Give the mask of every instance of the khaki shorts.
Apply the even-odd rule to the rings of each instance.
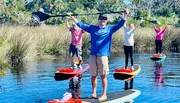
[[[92,76],[97,76],[99,71],[100,75],[110,74],[109,73],[109,69],[108,60],[108,56],[100,56],[90,55],[89,61],[90,65],[90,72]]]

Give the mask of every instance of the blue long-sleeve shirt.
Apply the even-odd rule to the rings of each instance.
[[[89,33],[90,33],[91,37],[91,50],[90,54],[92,55],[103,56],[108,56],[110,55],[111,47],[112,38],[112,34],[122,27],[124,25],[125,21],[125,20],[122,19],[118,24],[109,26],[105,26],[104,28],[101,28],[98,26],[93,25],[85,24],[80,21],[78,21],[77,25],[84,30]]]

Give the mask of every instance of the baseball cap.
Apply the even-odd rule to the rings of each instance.
[[[105,14],[100,14],[98,20],[107,20],[107,15]]]

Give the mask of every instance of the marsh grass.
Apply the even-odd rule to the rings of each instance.
[[[43,25],[39,27],[35,27],[15,26],[2,26],[1,24],[0,29],[0,50],[1,48],[0,54],[1,58],[3,58],[5,62],[6,60],[11,62],[13,61],[17,62],[21,62],[27,60],[31,60],[38,59],[46,57],[46,55],[52,55],[57,57],[60,56],[68,56],[69,54],[69,46],[71,38],[71,33],[63,26],[51,26]],[[135,52],[154,52],[155,48],[155,33],[153,29],[149,28],[138,28],[134,35],[135,43]],[[180,39],[179,35],[180,31],[180,29],[176,28],[168,28],[167,32],[166,32],[163,45],[163,49],[166,50],[175,50],[174,48],[179,51]],[[124,33],[123,29],[119,29],[113,36],[112,47],[112,52],[123,52],[123,37]],[[90,37],[88,33],[84,33],[86,34],[83,37],[83,54],[89,54],[90,46]]]
[[[164,49],[177,52],[180,52],[180,28],[168,28],[166,34],[165,32],[164,41],[164,46],[163,44]]]
[[[12,64],[20,63],[24,60],[23,59],[26,55],[28,51],[27,51],[30,45],[30,44],[29,40],[28,42],[29,38],[28,36],[30,35],[22,34],[21,33],[17,35],[14,35],[8,40],[9,44],[9,48],[7,54],[7,55],[10,59],[10,62],[14,63]]]
[[[154,33],[153,29],[147,28],[138,28],[136,32],[135,31],[134,40],[135,46],[134,44],[135,52],[152,52],[154,47],[155,31]]]

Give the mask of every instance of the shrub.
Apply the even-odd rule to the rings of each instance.
[[[173,12],[169,7],[164,7],[161,9],[157,10],[157,13],[156,13],[158,16],[171,17]]]

